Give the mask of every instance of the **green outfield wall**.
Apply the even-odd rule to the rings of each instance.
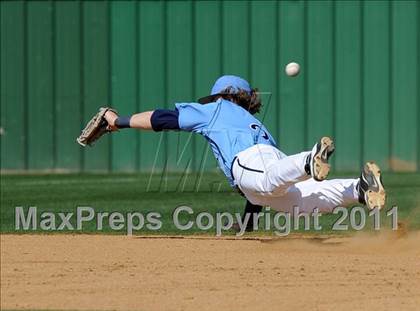
[[[215,161],[203,138],[185,133],[146,133],[124,130],[99,142],[94,148],[83,148],[76,144],[75,139],[86,121],[100,106],[111,105],[123,114],[163,107],[172,108],[174,102],[190,102],[208,93],[214,80],[221,74],[234,74],[243,76],[262,91],[266,106],[262,118],[285,153],[292,153],[309,149],[320,135],[330,135],[335,138],[337,149],[334,159],[334,169],[342,171],[357,171],[363,161],[374,159],[386,170],[403,171],[420,171],[420,2],[414,1],[117,1],[1,1],[1,169],[7,170],[136,171],[161,171],[165,167],[173,171],[215,169]],[[296,78],[286,77],[283,67],[290,61],[300,62],[302,73]]]

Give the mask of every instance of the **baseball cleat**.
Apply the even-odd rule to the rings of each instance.
[[[313,178],[318,181],[321,181],[327,178],[328,174],[330,170],[330,165],[328,162],[329,157],[331,156],[335,149],[334,143],[330,137],[322,137],[318,143],[314,146],[311,152],[310,157],[308,157],[309,163],[308,162],[309,167],[308,171]]]
[[[377,207],[380,209],[384,207],[386,199],[386,192],[383,185],[381,176],[381,172],[379,167],[376,163],[372,162],[367,162],[362,170],[358,185],[359,198],[359,202],[366,205],[369,209],[373,209]]]

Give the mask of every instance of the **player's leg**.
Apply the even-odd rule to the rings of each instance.
[[[254,219],[255,221],[256,227],[258,227],[258,217],[255,215],[262,211],[262,206],[253,204],[247,200],[246,203],[244,213],[242,216],[242,223],[244,223],[247,219],[245,231],[250,232],[252,232],[254,227]],[[239,223],[234,223],[232,227],[233,230],[240,233],[241,229]],[[247,214],[249,215],[247,218]]]
[[[330,167],[328,160],[334,150],[334,145],[331,139],[327,137],[323,137],[313,148],[312,151],[302,152],[288,157],[275,148],[267,145],[256,145],[238,154],[237,159],[233,162],[232,171],[235,181],[246,196],[253,203],[258,204],[256,197],[263,196],[280,196],[284,194],[291,185],[306,180],[311,177],[319,181],[327,177]]]
[[[385,203],[386,193],[382,183],[380,169],[374,162],[367,162],[362,170],[360,178],[354,179],[336,179],[317,182],[312,179],[297,183],[289,188],[285,195],[271,200],[266,203],[276,210],[292,212],[294,206],[298,206],[301,212],[312,212],[316,207],[322,212],[331,212],[336,206],[350,206],[358,203],[365,204],[370,209],[377,207],[382,208]]]
[[[323,137],[313,148],[311,152],[304,152],[286,157],[271,163],[267,171],[267,183],[276,188],[275,192],[280,193],[285,190],[290,186],[300,181],[306,180],[311,177],[317,181],[321,181],[327,178],[330,169],[330,165],[327,161],[334,151],[334,145],[332,140],[328,137]]]
[[[305,181],[297,183],[288,188],[287,192],[283,195],[272,199],[267,203],[274,209],[279,211],[292,212],[294,207],[297,206],[301,212],[312,212],[316,207],[322,212],[331,212],[336,206],[346,206],[358,203],[358,191],[357,186],[360,180],[356,179],[335,179],[318,182],[312,179],[310,179]]]

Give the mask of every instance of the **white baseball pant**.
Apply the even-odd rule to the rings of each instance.
[[[308,176],[304,169],[307,156],[312,152],[308,151],[289,156],[272,146],[261,144],[257,144],[237,154],[232,166],[232,174],[237,185],[251,203],[264,206],[268,206],[279,211],[292,212],[294,206],[298,206],[301,212],[312,212],[316,207],[321,212],[331,212],[336,206],[347,206],[358,202],[358,193],[356,187],[359,179],[340,179],[326,180],[319,182]]]

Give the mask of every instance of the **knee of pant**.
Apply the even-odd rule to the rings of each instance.
[[[270,196],[283,196],[287,191],[288,186],[286,185],[281,184],[279,185],[272,182],[271,182],[269,178],[268,177],[265,181],[265,187],[264,187],[267,193],[269,193]]]
[[[285,194],[289,185],[288,185],[282,181],[276,176],[269,173],[264,176],[264,187],[268,193],[269,192],[272,195],[280,196]]]

